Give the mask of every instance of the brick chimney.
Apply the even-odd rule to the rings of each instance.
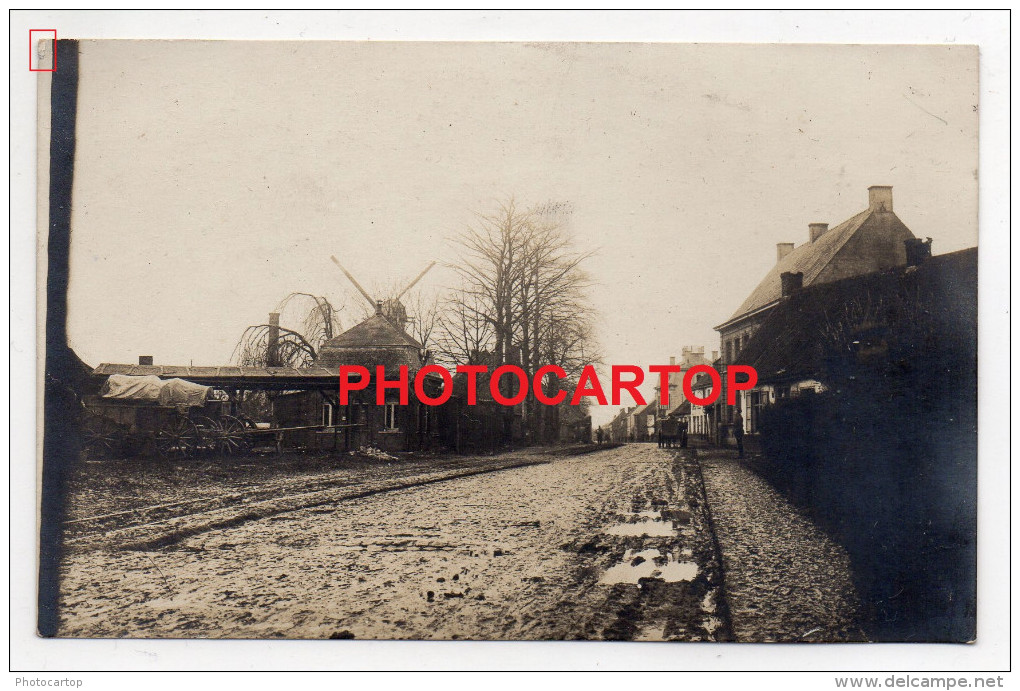
[[[794,247],[794,243],[777,243],[777,263],[780,262],[788,255],[793,251]]]
[[[138,365],[147,366],[152,366],[154,360],[152,355],[138,355]]]
[[[669,361],[670,366],[672,366],[676,364],[676,357],[674,356],[670,356]]]
[[[828,229],[828,223],[809,223],[809,236],[812,243],[822,236]]]
[[[919,238],[911,238],[904,240],[906,255],[906,262],[907,266],[917,266],[923,263],[931,257],[931,246],[932,240],[930,237],[923,240]]]
[[[267,366],[274,367],[280,366],[279,345],[279,341],[280,331],[279,327],[280,317],[279,313],[269,313],[269,328],[267,334],[268,345],[267,350]]]
[[[876,211],[882,211],[893,212],[893,207],[892,186],[871,186],[868,188],[869,196],[869,210]]]
[[[799,272],[781,272],[782,297],[787,297],[796,291],[801,289],[803,285],[803,273]]]

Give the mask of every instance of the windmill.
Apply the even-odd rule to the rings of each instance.
[[[383,315],[392,323],[404,331],[408,319],[407,311],[400,299],[414,286],[415,286],[437,262],[433,261],[423,270],[395,297],[383,301],[374,299],[358,282],[353,276],[339,261],[335,256],[329,257],[351,282],[377,313]]]

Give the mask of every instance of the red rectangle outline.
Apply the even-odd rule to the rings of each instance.
[[[35,72],[55,72],[57,68],[57,52],[56,48],[57,36],[57,29],[29,29],[30,47],[30,51],[29,70]],[[31,67],[32,63],[32,59],[35,54],[32,34],[34,32],[51,32],[54,34],[53,39],[53,65],[52,69],[35,69]]]

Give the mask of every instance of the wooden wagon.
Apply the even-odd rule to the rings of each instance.
[[[187,457],[204,451],[231,455],[244,452],[250,445],[249,431],[256,429],[254,423],[240,415],[231,414],[231,403],[225,396],[211,388],[178,379],[162,380],[157,377],[136,377],[125,375],[112,375],[99,395],[86,397],[83,401],[81,425],[83,453],[90,457],[111,457],[120,455],[155,454],[166,458]]]

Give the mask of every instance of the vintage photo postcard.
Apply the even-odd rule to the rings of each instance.
[[[38,65],[41,470],[38,631],[47,638],[121,638],[543,640],[721,642],[972,642],[976,637],[977,393],[978,49],[967,45],[920,45],[112,40],[61,38],[36,43]]]

